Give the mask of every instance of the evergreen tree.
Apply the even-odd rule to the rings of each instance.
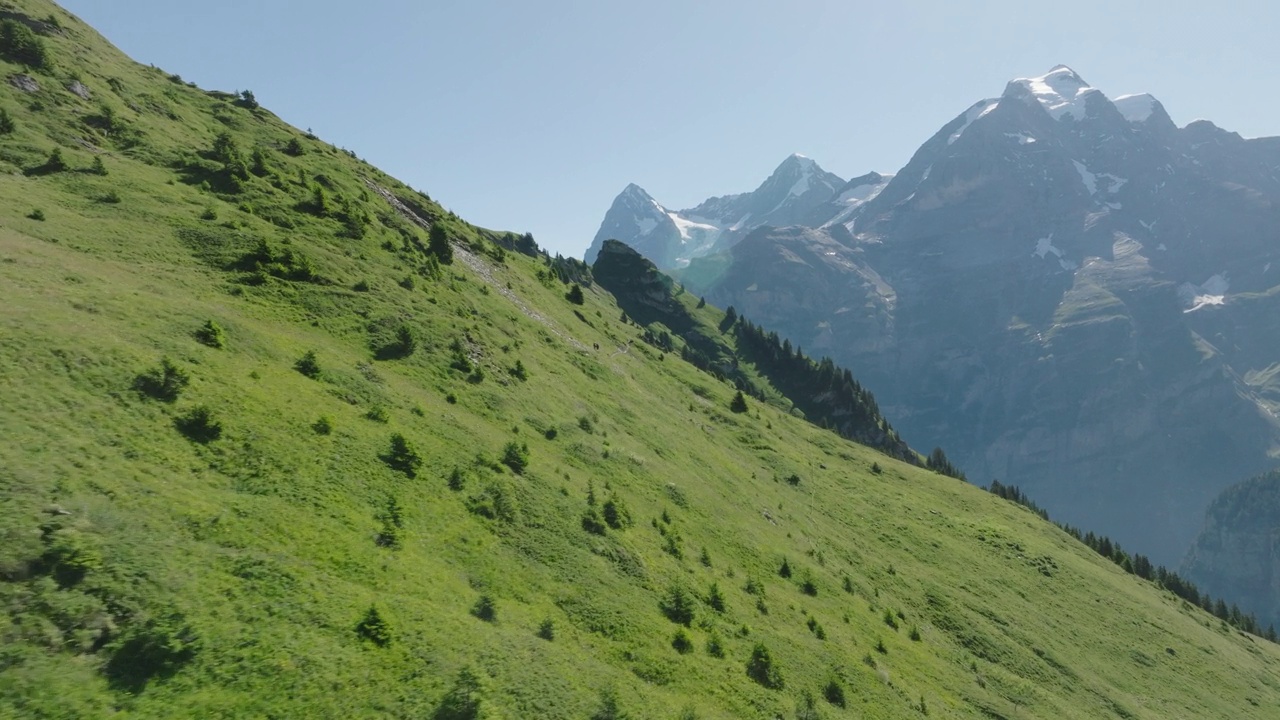
[[[451,264],[453,259],[453,250],[445,229],[439,222],[432,224],[429,232],[428,251],[432,255],[442,264]]]
[[[482,703],[480,682],[478,676],[469,668],[463,668],[459,673],[453,686],[444,697],[433,715],[433,720],[478,720],[481,716]]]
[[[575,282],[564,296],[570,303],[578,305],[584,305],[585,299],[581,286]]]
[[[776,666],[767,647],[761,643],[757,643],[754,647],[750,658],[746,666],[747,675],[753,680],[766,688],[775,689],[782,689],[785,684],[780,671]]]
[[[11,134],[16,131],[16,123],[6,109],[0,107],[0,135]]]
[[[389,645],[393,640],[393,634],[389,622],[384,618],[379,610],[375,605],[371,605],[365,615],[356,628],[357,633],[363,638],[381,647]]]
[[[742,392],[738,391],[735,395],[730,404],[730,410],[735,413],[743,413],[747,412],[748,406],[745,398]]]
[[[43,41],[27,25],[12,19],[0,20],[0,56],[13,62],[37,69],[49,69],[52,64],[50,55]]]

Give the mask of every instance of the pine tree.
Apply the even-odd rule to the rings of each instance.
[[[584,294],[580,285],[575,282],[565,296],[570,303],[578,305],[583,305],[585,301]]]
[[[735,395],[730,404],[730,410],[735,413],[743,413],[747,412],[748,406],[745,398],[742,392],[738,391]]]
[[[16,129],[16,125],[13,119],[6,109],[0,107],[0,135],[7,134],[12,134]]]
[[[442,264],[451,264],[453,259],[453,250],[444,227],[438,222],[432,224],[429,233],[428,252],[432,255]]]

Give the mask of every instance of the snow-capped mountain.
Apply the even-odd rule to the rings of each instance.
[[[615,199],[585,256],[588,263],[593,262],[605,240],[618,238],[664,269],[683,267],[691,260],[731,246],[752,230],[763,225],[778,227],[822,222],[826,206],[845,188],[845,180],[824,170],[810,158],[795,153],[787,159],[753,192],[711,198],[691,209],[670,211],[632,183]]]
[[[1280,138],[1246,139],[1201,120],[1179,128],[1151,95],[1122,95],[1113,100],[1068,68],[1060,65],[1043,76],[1012,79],[1000,95],[976,102],[940,128],[893,177],[872,175],[846,182],[799,221],[805,233],[759,226],[678,272],[689,288],[787,335],[792,342],[854,369],[907,440],[920,447],[939,445],[977,482],[998,478],[1022,486],[1059,519],[1102,532],[1163,563],[1175,565],[1192,540],[1208,502],[1222,487],[1268,468],[1280,443],[1280,160]]]

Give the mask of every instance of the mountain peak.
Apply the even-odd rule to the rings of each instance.
[[[1113,103],[1125,119],[1132,123],[1141,123],[1150,118],[1159,103],[1153,96],[1147,93],[1122,95],[1115,99]]]
[[[1002,97],[1012,98],[1035,99],[1056,120],[1068,115],[1077,120],[1082,120],[1086,115],[1086,101],[1088,96],[1099,91],[1089,85],[1076,72],[1066,65],[1057,65],[1044,75],[1032,78],[1018,78],[1009,82]]]

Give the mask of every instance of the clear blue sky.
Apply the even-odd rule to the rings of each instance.
[[[1280,134],[1280,43],[1280,3],[1268,2],[853,2],[834,0],[627,0],[447,0],[285,1],[64,0],[63,6],[85,19],[131,56],[212,89],[252,89],[260,101],[288,121],[350,150],[438,200],[472,222],[497,229],[531,231],[543,247],[580,258],[614,196],[629,182],[637,182],[670,208],[689,207],[711,195],[751,190],[791,152],[804,153],[844,178],[870,171],[895,172],[936,129],[979,99],[999,95],[1008,79],[1042,74],[1062,62],[1111,97],[1142,91],[1154,93],[1179,125],[1201,117],[1247,136]]]

